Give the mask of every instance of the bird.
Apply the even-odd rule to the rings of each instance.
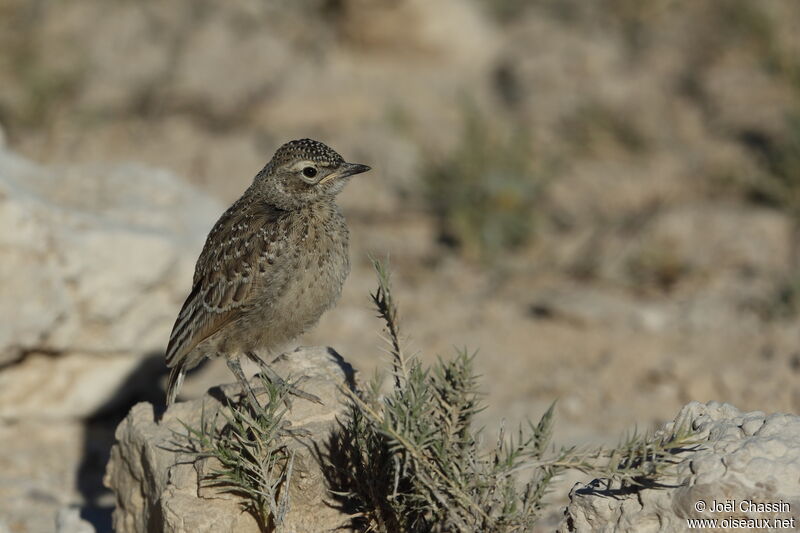
[[[245,357],[259,364],[269,380],[285,383],[257,354],[261,351],[270,352],[287,343],[316,324],[322,314],[337,303],[350,268],[348,226],[335,200],[352,176],[369,171],[369,166],[345,161],[336,151],[321,142],[306,138],[288,142],[280,146],[242,195],[221,216],[209,233],[195,267],[192,288],[175,321],[165,353],[166,364],[170,370],[166,391],[167,408],[175,402],[186,373],[207,358],[224,357],[231,372],[255,400],[241,367],[240,358]],[[290,394],[310,400],[320,401],[313,395],[289,386]]]

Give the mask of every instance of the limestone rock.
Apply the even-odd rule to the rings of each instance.
[[[186,431],[182,423],[199,428],[201,414],[211,418],[224,407],[225,401],[240,389],[235,385],[227,385],[196,400],[174,404],[157,423],[152,406],[146,402],[136,405],[117,429],[117,444],[113,447],[104,482],[115,494],[114,530],[119,533],[138,533],[152,531],[197,533],[223,531],[259,532],[257,521],[242,508],[243,499],[199,484],[199,473],[208,465],[181,450],[179,442]],[[345,403],[341,387],[353,382],[352,369],[332,349],[317,347],[298,349],[281,357],[270,366],[285,378],[305,377],[300,388],[319,396],[324,406],[295,398],[286,418],[294,429],[307,430],[311,436],[290,439],[285,443],[295,454],[290,490],[290,509],[283,529],[288,532],[331,531],[342,527],[348,517],[326,504],[329,500],[322,472],[315,458],[315,446],[322,447],[331,430],[336,426],[336,417],[344,414]]]
[[[52,532],[55,524],[58,533],[78,533],[84,526],[73,514],[90,503],[80,489],[85,483],[80,476],[89,474],[94,480],[99,472],[88,472],[90,467],[86,460],[92,460],[87,453],[87,432],[82,422],[73,420],[59,421],[33,419],[29,421],[0,422],[0,513],[0,533],[21,532]]]
[[[145,357],[163,350],[173,319],[188,287],[194,262],[207,232],[222,209],[213,201],[168,173],[133,165],[72,167],[57,171],[41,167],[0,147],[0,278],[0,363],[6,366],[0,377],[0,418],[86,416],[103,407]],[[101,381],[90,381],[90,376],[101,377]]]
[[[728,404],[691,402],[684,407],[674,421],[665,428],[669,432],[675,425],[690,423],[703,440],[701,447],[684,455],[685,460],[676,467],[675,478],[666,482],[666,488],[618,491],[619,485],[601,480],[575,485],[570,493],[570,501],[560,528],[561,532],[682,532],[688,529],[687,519],[694,518],[724,519],[728,518],[749,519],[791,520],[800,505],[800,417],[786,414],[766,415],[762,412],[745,413]],[[750,503],[787,504],[778,512],[758,512]],[[714,510],[715,503],[724,507],[729,501],[732,509]]]
[[[95,533],[95,528],[88,522],[82,519],[78,509],[70,508],[63,508],[56,514],[56,533]]]

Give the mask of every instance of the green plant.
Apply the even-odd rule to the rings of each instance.
[[[283,432],[284,401],[287,395],[286,386],[276,385],[262,377],[262,382],[268,393],[268,402],[263,406],[254,404],[248,395],[244,395],[238,404],[228,403],[228,413],[219,410],[225,420],[221,430],[216,416],[209,421],[203,412],[199,428],[183,424],[187,432],[182,440],[188,443],[186,451],[218,465],[200,480],[201,484],[241,496],[244,508],[258,520],[262,529],[280,531],[290,504],[288,489],[293,467],[293,457],[279,437]]]
[[[401,345],[396,307],[392,299],[387,271],[376,261],[379,282],[378,291],[371,296],[386,325],[392,360],[393,388],[381,397],[380,380],[376,378],[364,394],[351,393],[349,416],[331,438],[324,458],[329,480],[342,508],[355,516],[353,525],[360,530],[386,532],[475,531],[496,532],[529,531],[539,515],[552,478],[567,469],[576,469],[586,473],[620,480],[627,486],[654,485],[679,458],[679,453],[696,443],[687,428],[678,428],[670,434],[652,435],[631,434],[615,448],[580,449],[573,447],[556,449],[550,445],[554,418],[554,405],[536,423],[520,428],[508,439],[502,429],[492,450],[483,451],[483,433],[473,427],[475,415],[484,408],[477,390],[477,378],[472,367],[473,357],[461,350],[453,360],[439,360],[430,368],[424,368],[417,358],[404,355]]]
[[[481,5],[488,14],[501,23],[507,23],[515,20],[524,15],[526,11],[536,4],[530,0],[482,0]]]
[[[441,239],[460,248],[467,256],[486,260],[496,256],[497,252],[520,247],[529,241],[534,231],[534,210],[544,182],[534,168],[527,135],[521,130],[503,136],[480,112],[468,106],[465,111],[464,127],[460,143],[453,151],[442,158],[430,158],[423,174],[426,197],[430,208],[438,218]]]
[[[646,151],[649,143],[646,137],[638,128],[635,120],[623,109],[615,109],[599,101],[592,101],[579,106],[575,110],[564,122],[564,135],[574,146],[576,150],[587,153],[606,154],[611,150],[619,150],[632,154],[640,154]]]
[[[771,290],[761,295],[753,297],[743,303],[743,308],[756,314],[764,321],[794,320],[800,310],[800,274],[794,271],[780,276],[773,280]]]
[[[715,14],[720,23],[720,31],[728,43],[749,48],[757,55],[765,71],[777,77],[786,79],[800,90],[800,63],[793,48],[781,42],[779,28],[781,22],[770,10],[766,4],[744,0],[727,0],[716,5]]]
[[[627,262],[627,270],[630,281],[638,289],[653,287],[667,292],[677,285],[685,276],[691,272],[691,268],[686,259],[680,252],[674,242],[668,239],[656,238],[644,243],[636,254],[632,255]]]
[[[786,115],[786,135],[779,140],[771,140],[765,137],[758,137],[752,134],[744,139],[754,151],[763,170],[749,182],[749,193],[751,198],[785,210],[796,218],[800,220],[800,111]]]

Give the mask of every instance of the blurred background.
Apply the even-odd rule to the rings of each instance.
[[[349,160],[370,164],[374,171],[354,179],[339,199],[351,227],[353,270],[339,305],[297,343],[332,345],[366,377],[387,364],[368,293],[376,286],[368,256],[389,257],[407,348],[429,361],[463,346],[477,351],[476,364],[489,407],[481,417],[489,430],[537,417],[557,398],[557,439],[563,443],[612,442],[626,429],[669,421],[687,401],[727,401],[744,410],[800,411],[800,255],[800,4],[792,0],[700,2],[657,0],[178,0],[167,2],[120,0],[0,0],[0,276],[0,532],[53,531],[54,516],[66,521],[63,509],[74,508],[99,531],[109,531],[113,499],[101,482],[115,426],[135,401],[163,402],[163,352],[174,318],[190,287],[193,266],[209,228],[283,142],[304,136],[322,140]],[[211,363],[186,380],[185,398],[231,378],[225,369]]]

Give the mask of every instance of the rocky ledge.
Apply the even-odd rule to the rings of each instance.
[[[175,404],[158,420],[152,404],[138,403],[118,427],[104,482],[116,495],[116,508],[113,516],[114,530],[118,533],[149,532],[195,533],[233,531],[239,533],[260,532],[259,524],[255,517],[244,509],[242,497],[209,486],[201,481],[210,467],[207,459],[199,459],[185,449],[186,426],[200,428],[202,416],[211,419],[241,392],[236,384],[213,388],[200,399]],[[287,438],[286,446],[294,458],[289,497],[290,505],[281,531],[295,532],[340,530],[348,517],[330,505],[323,473],[317,460],[317,445],[322,446],[346,408],[343,387],[353,387],[353,369],[330,347],[301,348],[281,356],[271,364],[272,368],[287,380],[304,376],[299,387],[320,397],[322,405],[295,398],[284,419],[294,432],[308,436]]]
[[[800,416],[740,411],[729,404],[693,402],[685,406],[674,420],[664,427],[665,432],[686,424],[697,433],[698,445],[677,455],[682,460],[658,486],[629,488],[602,479],[576,485],[570,493],[570,501],[558,530],[562,532],[674,532],[687,530],[687,518],[742,519],[796,520],[800,504]],[[211,389],[203,398],[174,405],[158,420],[152,404],[138,403],[119,426],[104,482],[115,494],[114,528],[118,533],[235,531],[244,533],[260,531],[258,521],[245,509],[241,497],[206,486],[201,480],[209,467],[206,459],[198,459],[179,443],[186,436],[186,425],[200,427],[202,415],[208,419],[223,409],[239,392],[239,386],[227,385]],[[280,357],[271,366],[285,378],[305,376],[302,388],[319,396],[323,406],[296,398],[285,419],[304,435],[287,439],[287,447],[295,456],[289,491],[290,507],[281,531],[294,532],[346,531],[349,517],[334,506],[317,458],[346,409],[345,387],[354,387],[352,368],[333,349],[317,347],[299,349]],[[784,504],[776,511],[757,504]],[[734,507],[729,513],[724,506],[731,502]],[[748,501],[755,506],[743,508]]]
[[[684,407],[675,419],[664,428],[669,431],[677,425],[689,424],[701,440],[696,449],[680,455],[684,460],[678,464],[671,479],[664,479],[659,487],[632,489],[604,480],[595,480],[588,484],[576,484],[570,492],[570,501],[560,528],[560,532],[637,532],[682,532],[691,529],[689,519],[717,519],[717,526],[706,523],[700,527],[724,530],[793,530],[800,527],[800,417],[787,414],[766,415],[762,412],[743,412],[728,404],[691,402]]]

